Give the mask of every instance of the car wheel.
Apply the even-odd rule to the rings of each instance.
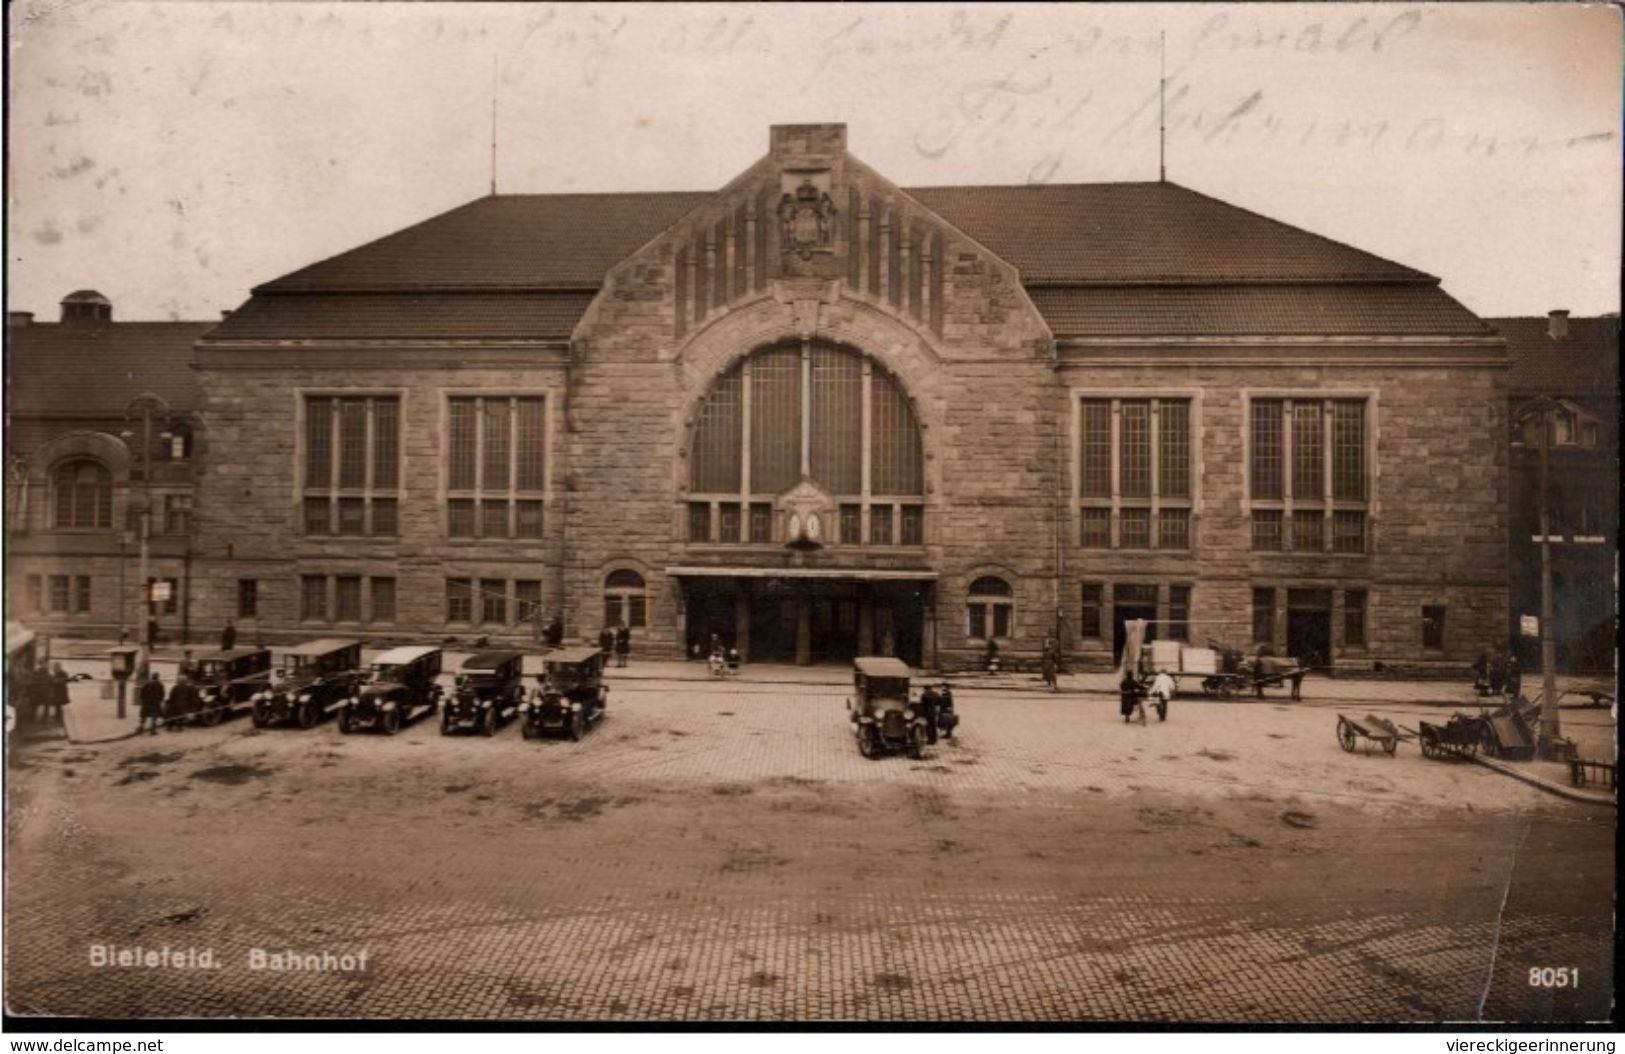
[[[572,715],[570,726],[570,736],[573,741],[579,742],[582,738],[584,726],[584,717],[582,712],[578,711]]]
[[[307,701],[299,705],[297,713],[297,724],[302,729],[309,729],[315,726],[320,715],[315,701]]]
[[[924,757],[924,734],[922,729],[917,725],[910,729],[909,736],[909,756],[916,761]]]
[[[251,709],[251,719],[254,727],[258,729],[266,728],[270,722],[269,715],[265,706],[259,702],[255,702]]]
[[[351,734],[355,727],[348,709],[341,711],[338,723],[339,729],[342,734]]]
[[[399,709],[392,709],[383,713],[381,722],[382,729],[386,735],[394,735],[401,728],[401,718]]]
[[[871,726],[860,729],[858,740],[858,747],[861,755],[871,760],[877,759],[880,753],[878,740]]]
[[[222,718],[223,703],[217,703],[216,705],[203,708],[198,714],[198,722],[205,727],[211,727],[217,725]]]
[[[495,735],[497,726],[496,713],[495,709],[487,709],[484,713],[482,721],[482,728],[483,734],[487,737],[491,737]]]

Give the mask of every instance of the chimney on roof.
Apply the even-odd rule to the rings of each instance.
[[[1566,340],[1570,338],[1569,319],[1570,311],[1566,309],[1555,309],[1548,312],[1548,337],[1553,340]]]
[[[11,311],[7,313],[8,325],[15,326],[27,326],[33,324],[34,313],[27,311]]]
[[[61,302],[61,321],[65,323],[108,322],[112,321],[112,304],[105,296],[93,290],[81,290],[69,294]]]
[[[222,320],[229,319],[233,313],[233,309],[222,309],[220,312],[220,316]]]

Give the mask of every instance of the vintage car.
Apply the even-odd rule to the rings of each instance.
[[[518,714],[525,695],[522,679],[523,654],[517,651],[489,650],[470,656],[461,665],[453,692],[445,702],[441,717],[441,733],[446,736],[459,729],[477,730],[488,736],[494,735],[499,726]]]
[[[196,709],[192,714],[173,714],[173,720],[194,720],[201,725],[215,725],[240,705],[248,702],[269,683],[272,656],[269,648],[237,648],[204,656],[195,662],[192,679],[197,690]]]
[[[370,728],[393,734],[409,721],[425,713],[432,714],[438,709],[442,689],[436,680],[442,667],[442,653],[439,648],[426,646],[404,646],[384,651],[374,659],[367,679],[354,689],[339,711],[339,729],[346,734]]]
[[[854,659],[854,696],[848,700],[849,719],[853,724],[860,752],[864,757],[874,760],[891,751],[906,750],[912,758],[921,758],[931,730],[925,708],[910,699],[911,670],[907,665],[896,658],[865,656]]]
[[[598,648],[583,645],[556,650],[546,656],[541,686],[523,706],[522,733],[527,740],[552,732],[568,733],[573,740],[579,740],[586,729],[604,715],[608,690],[603,683],[604,656]]]
[[[252,717],[255,726],[261,728],[292,721],[304,730],[313,726],[352,695],[362,676],[360,668],[361,642],[339,639],[320,639],[298,645],[283,652],[269,684],[252,697]]]

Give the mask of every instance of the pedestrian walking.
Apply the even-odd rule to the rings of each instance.
[[[48,719],[53,716],[58,723],[64,719],[64,708],[70,702],[69,677],[60,663],[52,663],[48,684],[49,690],[46,701]]]
[[[1137,708],[1144,693],[1144,687],[1139,681],[1131,668],[1125,668],[1119,685],[1120,697],[1120,712],[1125,724],[1130,722]]]
[[[1151,685],[1149,695],[1158,708],[1160,719],[1166,719],[1168,704],[1177,692],[1176,680],[1164,669],[1158,672]],[[1143,706],[1140,714],[1142,722],[1146,721]]]
[[[157,734],[162,715],[165,698],[165,692],[159,675],[154,671],[149,674],[147,679],[141,684],[138,692],[139,714],[137,734],[144,730],[153,735]]]
[[[159,623],[155,617],[149,617],[146,626],[146,647],[149,652],[155,649],[159,636]]]
[[[198,710],[199,695],[193,681],[184,675],[177,678],[168,695],[164,708],[165,725],[169,731],[180,731],[183,723]]]
[[[623,620],[615,632],[614,645],[617,667],[623,668],[627,666],[630,651],[631,637],[630,629],[627,623]]]
[[[233,649],[237,638],[237,632],[232,619],[228,618],[222,630],[220,640],[220,651],[229,651]]]
[[[1045,638],[1041,659],[1041,667],[1043,682],[1053,691],[1058,691],[1059,650],[1058,645],[1053,637]]]
[[[599,649],[607,665],[614,648],[615,644],[615,630],[606,623],[601,630],[598,640],[599,644]]]

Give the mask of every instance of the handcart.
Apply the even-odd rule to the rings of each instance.
[[[1402,735],[1396,725],[1385,719],[1368,714],[1362,719],[1356,719],[1339,713],[1337,727],[1337,738],[1343,750],[1353,752],[1359,740],[1364,739],[1371,745],[1379,747],[1388,755],[1394,755]]]
[[[1460,760],[1476,755],[1482,735],[1482,720],[1476,717],[1458,714],[1451,717],[1448,723],[1442,726],[1423,721],[1419,721],[1419,736],[1421,748],[1424,757],[1437,760]]]

